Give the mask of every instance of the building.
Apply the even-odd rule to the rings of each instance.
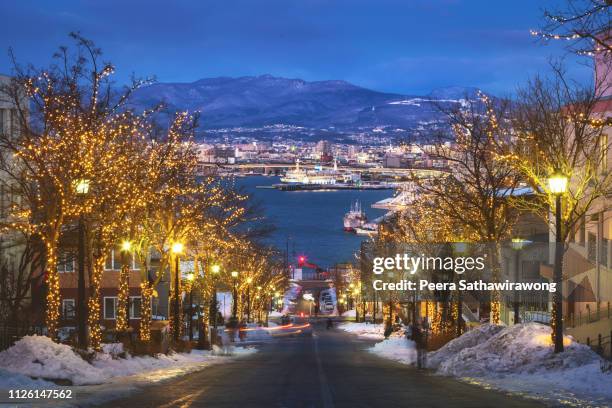
[[[44,302],[38,294],[43,284],[43,277],[40,263],[31,261],[33,252],[40,251],[40,242],[32,237],[18,232],[5,232],[0,234],[0,267],[3,271],[0,283],[1,292],[0,297],[0,325],[9,326],[33,324],[35,317],[44,306]],[[22,129],[22,120],[28,121],[28,117],[22,118],[22,114],[27,116],[29,112],[19,111],[17,105],[5,88],[11,86],[11,78],[0,74],[0,137],[6,140],[16,139],[20,136]],[[24,204],[17,181],[7,172],[0,170],[0,222],[11,222],[13,209],[22,208]],[[2,162],[7,165],[11,165],[11,156],[6,152],[0,151],[3,158]],[[23,100],[18,104],[22,107],[28,107],[27,100],[24,94]]]

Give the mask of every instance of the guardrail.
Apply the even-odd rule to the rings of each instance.
[[[602,336],[602,333],[598,334],[597,338],[593,340],[587,336],[586,344],[592,348],[596,352],[603,357],[612,360],[612,332],[611,330],[608,336]]]
[[[608,319],[612,318],[612,308],[610,302],[607,302],[607,307],[603,308],[596,309],[595,311],[591,311],[588,307],[586,314],[581,311],[577,314],[571,314],[568,318],[567,323],[569,327],[576,327],[585,324],[596,322],[604,319]]]

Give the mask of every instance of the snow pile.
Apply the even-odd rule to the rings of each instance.
[[[441,363],[448,360],[464,349],[473,347],[487,340],[501,331],[505,326],[488,324],[484,324],[464,333],[464,334],[459,337],[452,340],[438,350],[428,354],[427,359],[427,364],[429,368],[437,369]]]
[[[254,348],[225,347],[210,351],[193,350],[189,353],[174,353],[167,355],[161,354],[154,357],[148,356],[134,356],[124,353],[121,344],[104,344],[102,353],[97,353],[91,364],[84,360],[67,345],[55,343],[45,336],[26,336],[8,349],[0,353],[0,387],[30,383],[35,385],[39,383],[29,378],[55,380],[69,380],[75,385],[102,384],[116,377],[130,376],[137,374],[154,374],[151,378],[163,379],[201,369],[205,365],[222,361],[224,356],[244,356],[257,352]],[[43,385],[49,383],[40,381]]]
[[[456,351],[438,365],[438,372],[442,374],[461,376],[476,376],[511,373],[527,373],[531,374],[543,371],[574,368],[599,361],[599,357],[587,346],[574,342],[568,336],[563,340],[567,344],[565,353],[558,354],[554,353],[551,337],[551,327],[537,323],[526,323],[503,328],[495,334],[471,347]]]
[[[361,337],[365,337],[375,339],[384,339],[384,325],[382,324],[351,323],[345,323],[338,326],[338,328],[347,332],[355,334]]]
[[[55,343],[48,337],[34,335],[24,337],[7,350],[0,352],[0,368],[16,373],[35,378],[70,380],[74,385],[93,384],[102,383],[107,378],[101,370],[92,366],[75,353],[69,346]]]
[[[412,364],[416,362],[417,355],[416,346],[414,342],[405,338],[406,337],[396,336],[397,337],[392,337],[376,344],[367,350],[381,357],[407,364]]]
[[[532,394],[548,400],[571,402],[578,406],[588,405],[605,406],[612,404],[612,374],[601,372],[601,358],[587,346],[576,342],[570,337],[564,337],[565,352],[559,354],[554,353],[550,327],[539,323],[527,323],[508,327],[482,326],[467,333],[428,356],[428,366],[437,369],[438,374],[458,376],[469,379],[471,383],[479,383],[486,387],[494,387],[505,390]]]
[[[270,318],[277,317],[282,317],[283,315],[283,313],[275,311],[270,311],[268,315]]]
[[[351,309],[351,310],[346,311],[342,313],[342,316],[345,317],[350,317],[355,318],[356,316],[356,311],[355,309]]]

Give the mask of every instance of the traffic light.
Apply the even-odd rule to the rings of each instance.
[[[298,258],[298,264],[299,266],[303,266],[306,260],[306,257],[302,255],[301,254]]]

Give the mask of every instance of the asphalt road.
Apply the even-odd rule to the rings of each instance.
[[[127,398],[113,401],[104,406],[119,408],[152,407],[160,408],[219,407],[243,408],[260,407],[296,408],[369,407],[442,407],[446,408],[511,407],[543,407],[538,402],[524,399],[438,376],[378,357],[364,350],[372,341],[362,340],[336,329],[327,331],[323,326],[317,326],[313,337],[284,338],[258,346],[259,352],[251,356],[237,359],[229,363],[214,366],[146,389]]]

